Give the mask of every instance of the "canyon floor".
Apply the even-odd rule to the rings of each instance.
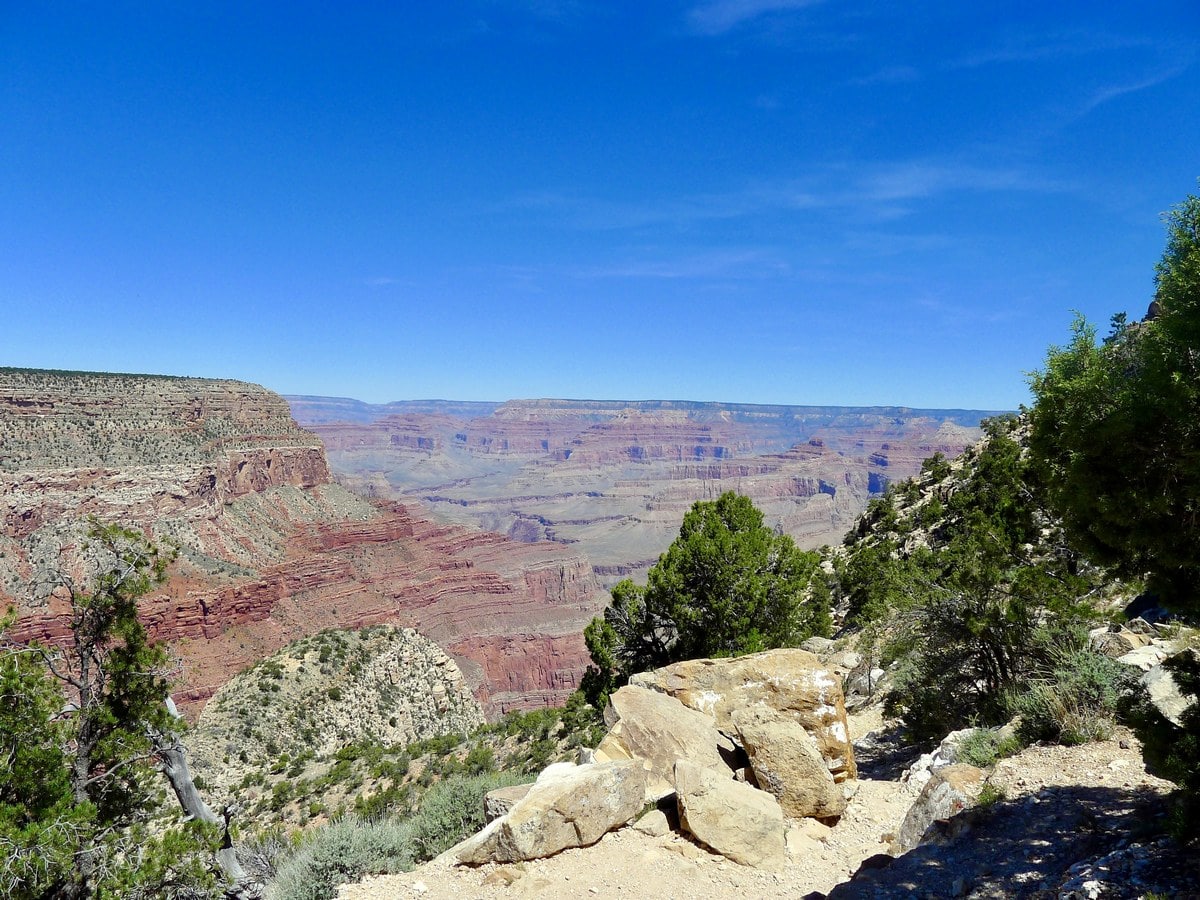
[[[997,764],[988,780],[1006,796],[995,804],[959,815],[969,817],[948,842],[924,845],[892,861],[882,857],[916,795],[913,788],[897,779],[913,752],[885,739],[861,743],[860,786],[846,813],[831,829],[813,820],[790,823],[787,864],[780,872],[759,871],[727,860],[674,833],[653,837],[630,827],[610,833],[592,847],[565,851],[551,858],[513,865],[457,866],[438,859],[404,875],[374,877],[340,889],[339,900],[397,900],[401,898],[579,898],[606,897],[653,900],[714,900],[733,897],[789,898],[848,897],[1174,897],[1200,889],[1200,862],[1162,838],[1164,797],[1172,785],[1145,772],[1137,739],[1124,729],[1109,740],[1074,747],[1034,746]]]

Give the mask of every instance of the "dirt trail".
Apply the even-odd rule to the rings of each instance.
[[[801,898],[814,892],[821,896],[852,877],[864,860],[885,852],[915,795],[909,786],[893,780],[901,770],[894,752],[890,758],[877,748],[878,758],[863,768],[876,777],[864,777],[843,818],[831,829],[810,820],[789,823],[787,864],[779,873],[753,870],[711,854],[678,834],[650,837],[630,827],[610,833],[593,847],[566,851],[552,858],[513,865],[488,865],[473,869],[435,861],[403,875],[377,877],[340,888],[339,900],[394,900],[417,897],[452,900],[480,898],[620,898],[654,900],[721,900],[732,897]],[[1094,793],[1099,801],[1111,796],[1114,824],[1127,815],[1130,795],[1161,797],[1171,785],[1145,773],[1136,741],[1124,731],[1117,739],[1075,747],[1035,747],[1001,763],[993,778],[1013,805],[1028,797],[1042,797],[1037,804],[1053,804],[1055,792],[1067,787],[1111,789]],[[1026,816],[996,816],[996,824],[1008,830],[1003,836],[1020,845],[1022,828],[1032,826]],[[902,861],[897,859],[873,884],[863,884],[862,896],[887,895],[885,876]],[[1063,859],[1053,872],[1041,872],[1037,882],[1058,882],[1075,859]],[[929,884],[930,896],[953,896],[949,886]],[[987,831],[983,818],[972,827],[977,837]],[[1104,817],[1106,810],[1100,807],[1089,814]]]

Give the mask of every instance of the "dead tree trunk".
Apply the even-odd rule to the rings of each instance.
[[[262,895],[261,885],[254,883],[241,866],[233,847],[230,832],[231,810],[226,806],[218,817],[200,795],[188,766],[185,749],[177,735],[156,733],[151,736],[162,770],[187,817],[217,826],[221,831],[222,839],[220,848],[216,853],[216,861],[226,880],[226,896],[232,900],[259,900]]]

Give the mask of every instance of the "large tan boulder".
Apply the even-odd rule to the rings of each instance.
[[[822,759],[837,784],[857,776],[842,690],[838,677],[813,654],[799,649],[780,649],[729,659],[702,659],[683,662],[632,676],[631,684],[668,694],[689,707],[712,716],[718,729],[732,737],[737,731],[731,717],[734,710],[763,705],[799,723],[813,736]]]
[[[934,769],[929,780],[908,811],[900,827],[895,843],[895,850],[898,855],[909,851],[927,840],[931,826],[939,822],[946,822],[964,810],[975,805],[984,784],[985,773],[981,769],[965,764],[953,764]]]
[[[678,807],[681,827],[716,852],[732,860],[752,867],[779,870],[786,860],[786,841],[782,808],[770,794],[721,775],[682,758],[675,767]]]
[[[455,857],[459,863],[478,865],[490,862],[513,862],[547,857],[571,847],[590,846],[607,832],[630,822],[642,810],[648,774],[639,761],[629,760],[581,765],[557,764],[544,771],[525,796],[516,802],[505,816],[494,821],[458,847]]]
[[[533,784],[522,784],[497,788],[487,792],[484,798],[484,809],[485,823],[489,823],[507,814],[519,800],[526,796]]]
[[[624,686],[613,694],[605,711],[605,719],[610,729],[596,750],[596,761],[619,759],[639,759],[649,771],[648,799],[664,798],[674,790],[674,769],[677,758],[688,759],[703,767],[727,770],[718,750],[718,743],[729,743],[717,730],[712,718],[686,706],[669,695],[636,686]]]
[[[748,754],[757,785],[774,796],[786,815],[796,818],[810,817],[827,818],[840,816],[847,806],[847,799],[823,760],[814,738],[797,722],[765,706],[760,705],[731,711],[731,719],[737,730],[740,742]]]

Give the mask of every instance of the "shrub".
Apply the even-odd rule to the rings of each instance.
[[[993,765],[998,759],[1013,755],[1022,748],[1022,742],[1014,735],[1007,735],[998,729],[976,729],[962,740],[957,747],[958,758],[963,762],[981,768],[987,768]]]
[[[422,799],[418,812],[410,821],[413,852],[417,862],[431,859],[484,826],[484,797],[487,792],[498,787],[521,783],[527,779],[515,773],[489,773],[483,775],[471,776],[455,775],[433,785]]]
[[[1106,739],[1111,736],[1122,700],[1132,694],[1136,682],[1131,669],[1080,645],[1082,641],[1078,636],[1076,646],[1057,647],[1051,650],[1047,667],[1009,695],[1008,704],[1010,711],[1020,717],[1019,733],[1026,742],[1047,741],[1071,745]]]
[[[977,805],[984,808],[992,806],[1007,799],[1004,790],[989,782],[984,784],[977,798]]]
[[[412,825],[394,820],[365,821],[357,818],[348,817],[315,830],[290,858],[280,866],[270,895],[277,900],[328,900],[335,897],[339,884],[360,880],[364,875],[407,871],[414,866]]]

